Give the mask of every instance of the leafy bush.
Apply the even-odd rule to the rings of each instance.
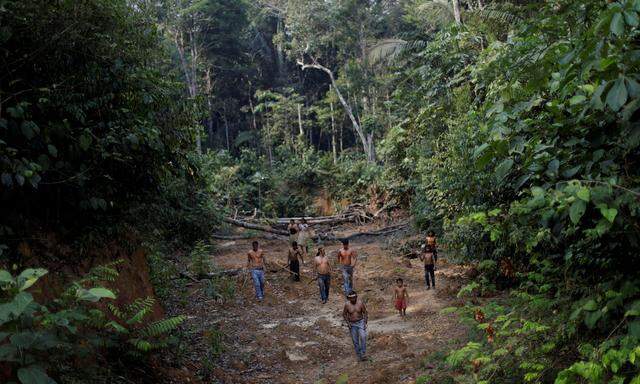
[[[0,12],[3,28],[0,38],[1,54],[17,59],[7,63],[0,84],[4,94],[0,114],[0,181],[5,191],[2,195],[5,223],[17,230],[25,225],[23,213],[29,212],[29,221],[59,222],[80,227],[125,209],[140,202],[164,180],[187,173],[188,165],[187,155],[193,142],[196,117],[186,102],[180,102],[182,89],[176,78],[161,71],[158,64],[168,56],[159,43],[158,31],[144,8],[117,0],[81,2],[4,1]]]
[[[117,298],[112,291],[103,287],[99,283],[114,280],[118,273],[114,263],[95,268],[83,278],[74,282],[58,297],[41,304],[28,290],[48,273],[43,269],[26,269],[16,276],[5,270],[0,270],[0,287],[2,291],[0,306],[0,363],[8,364],[10,376],[3,379],[16,379],[23,384],[55,383],[52,373],[63,374],[65,369],[81,370],[87,368],[87,361],[94,361],[105,348],[114,348],[126,353],[138,356],[153,349],[166,346],[167,335],[183,321],[182,317],[164,319],[140,327],[143,319],[148,314],[153,301],[139,300],[128,306],[124,311],[110,303],[106,305],[119,320],[110,320],[95,304],[102,301]],[[83,366],[78,366],[78,362],[82,362]]]
[[[211,259],[211,245],[206,244],[202,241],[198,241],[195,245],[190,254],[191,262],[191,269],[193,274],[197,277],[203,277],[207,275],[211,272],[212,266]]]
[[[440,29],[409,51],[405,77],[412,86],[398,88],[396,102],[409,118],[386,135],[384,153],[395,174],[406,176],[406,188],[415,190],[413,209],[421,226],[441,225],[449,251],[465,261],[479,262],[480,277],[462,289],[461,294],[489,293],[499,287],[515,287],[510,298],[497,306],[472,304],[479,299],[475,296],[463,312],[468,320],[478,317],[478,330],[483,336],[450,355],[450,364],[466,371],[460,382],[497,383],[520,382],[596,383],[640,381],[635,351],[638,345],[633,305],[640,296],[634,287],[639,278],[638,196],[640,133],[637,122],[640,99],[638,47],[640,2],[633,0],[602,2],[594,1],[537,3],[535,12],[526,2],[508,9],[514,22],[494,24],[477,16],[464,24]]]
[[[144,299],[138,298],[132,303],[127,305],[123,308],[119,308],[111,304],[106,305],[110,312],[116,319],[106,322],[103,327],[114,330],[120,340],[110,346],[121,349],[124,354],[136,357],[140,357],[145,353],[155,350],[168,347],[171,343],[175,344],[175,340],[171,340],[169,336],[187,317],[181,316],[167,318],[146,324],[146,318],[151,312],[156,299],[148,297]]]

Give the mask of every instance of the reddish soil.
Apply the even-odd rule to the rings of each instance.
[[[352,383],[414,383],[417,377],[427,374],[433,384],[450,375],[432,358],[436,352],[441,356],[463,339],[466,331],[456,320],[455,315],[440,314],[441,310],[454,304],[455,298],[451,296],[464,271],[461,267],[448,264],[443,259],[436,273],[438,289],[425,290],[421,261],[403,258],[388,252],[383,238],[371,238],[353,242],[351,246],[359,252],[359,259],[355,274],[355,288],[366,303],[369,313],[367,352],[370,361],[357,362],[348,331],[341,318],[344,303],[341,274],[334,270],[329,302],[321,305],[317,284],[308,278],[312,276],[310,260],[302,267],[303,282],[292,282],[286,271],[267,272],[266,297],[263,303],[256,302],[250,277],[243,274],[237,277],[236,296],[231,302],[221,303],[204,295],[200,284],[194,284],[184,295],[179,312],[190,316],[187,325],[196,335],[199,331],[203,337],[195,337],[190,352],[193,356],[191,366],[195,369],[210,365],[214,383],[333,383],[337,381]],[[219,242],[212,260],[216,267],[223,269],[239,268],[246,264],[246,253],[250,248],[250,240]],[[400,318],[393,306],[393,286],[397,277],[402,277],[408,286],[410,296],[406,319]],[[204,361],[207,349],[206,331],[217,328],[224,334],[224,353],[211,361]],[[285,265],[287,242],[271,240],[260,242],[267,253],[267,261]],[[338,244],[326,245],[329,252],[337,250]]]

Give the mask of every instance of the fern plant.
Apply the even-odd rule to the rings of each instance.
[[[105,327],[114,331],[119,341],[117,345],[124,350],[124,354],[134,357],[140,357],[144,354],[157,349],[166,348],[172,342],[171,333],[187,318],[184,316],[179,316],[167,318],[145,324],[145,320],[152,313],[155,302],[154,298],[148,297],[143,299],[139,298],[132,303],[121,308],[110,303],[106,306],[110,312],[116,319],[106,322]]]
[[[14,276],[8,271],[0,269],[0,363],[9,369],[9,377],[5,376],[5,371],[0,375],[0,379],[16,379],[23,384],[56,383],[48,376],[48,370],[63,360],[81,356],[82,352],[91,347],[79,337],[80,330],[91,324],[96,315],[96,310],[86,306],[87,302],[94,303],[103,299],[115,299],[114,293],[103,287],[78,283],[73,283],[62,297],[40,304],[28,290],[49,272],[39,268],[29,268]]]

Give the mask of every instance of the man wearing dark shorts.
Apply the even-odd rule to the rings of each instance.
[[[300,281],[300,262],[304,263],[302,252],[296,241],[293,241],[288,251],[288,257],[289,269],[292,274],[293,281]]]
[[[433,249],[427,246],[424,252],[421,254],[420,259],[424,262],[425,274],[425,280],[427,289],[431,289],[431,285],[435,289],[435,257]]]

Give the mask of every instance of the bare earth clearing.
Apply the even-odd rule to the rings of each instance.
[[[266,273],[266,296],[263,303],[256,302],[250,277],[238,276],[236,296],[231,302],[219,303],[203,294],[200,284],[192,284],[178,311],[190,316],[187,327],[203,331],[217,327],[224,333],[224,351],[221,357],[208,363],[213,366],[213,383],[331,383],[348,378],[348,383],[413,383],[420,375],[428,375],[434,382],[451,375],[433,355],[442,355],[464,338],[465,330],[457,321],[455,315],[440,314],[443,308],[453,305],[457,288],[464,271],[462,267],[441,262],[436,274],[438,289],[425,290],[422,263],[390,254],[384,238],[366,238],[351,243],[360,255],[353,283],[369,309],[369,321],[367,351],[369,362],[357,362],[348,331],[341,318],[343,303],[342,280],[338,270],[333,271],[329,303],[321,304],[316,281],[311,282],[311,259],[302,266],[303,278],[301,282],[293,282],[285,271]],[[212,258],[215,266],[225,269],[243,267],[246,263],[246,253],[250,248],[250,240],[220,241]],[[397,277],[403,277],[408,286],[410,297],[406,319],[401,319],[393,307],[393,286]],[[285,265],[287,241],[263,240],[260,245],[266,251],[267,261]],[[206,337],[199,337],[189,347],[191,356],[206,356]],[[339,244],[328,244],[326,248],[332,259]],[[192,368],[198,370],[205,362],[193,357]]]

